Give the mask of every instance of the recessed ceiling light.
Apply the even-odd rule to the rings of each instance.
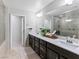
[[[65,0],[65,4],[71,5],[73,2],[73,0]]]

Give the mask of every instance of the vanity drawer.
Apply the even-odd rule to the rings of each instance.
[[[35,41],[39,42],[41,40],[39,38],[35,37]]]
[[[46,41],[40,39],[40,44],[44,46],[46,46],[47,42],[46,44]]]

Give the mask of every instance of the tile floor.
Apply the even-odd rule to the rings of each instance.
[[[20,48],[13,48],[3,54],[3,56],[1,53],[2,57],[1,55],[0,59],[28,59],[28,57],[26,53],[22,47],[18,47]]]
[[[28,59],[41,59],[33,50],[31,47],[27,47],[26,49],[25,47],[26,54],[27,52]]]
[[[26,47],[28,48],[25,48],[25,50],[22,48],[16,48],[12,49],[2,56],[1,55],[0,59],[40,59],[40,58],[30,47]]]
[[[3,44],[0,48],[0,59],[40,59],[40,58],[30,47],[26,47],[20,46],[9,49],[8,50],[5,46],[7,45],[5,44]]]

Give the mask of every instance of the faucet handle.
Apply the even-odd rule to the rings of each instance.
[[[73,43],[73,41],[71,40],[67,40],[68,43]]]
[[[76,35],[73,35],[72,38],[76,38]]]

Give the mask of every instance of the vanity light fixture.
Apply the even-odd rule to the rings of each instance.
[[[73,20],[70,19],[68,19],[64,21],[68,22],[71,22]]]
[[[73,0],[65,0],[65,4],[70,5],[73,3]]]
[[[41,12],[39,13],[35,16],[39,17],[43,16],[43,13]]]

